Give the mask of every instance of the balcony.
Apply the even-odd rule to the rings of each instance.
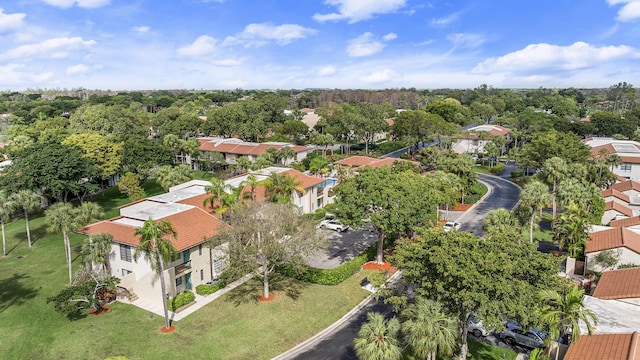
[[[186,262],[175,266],[175,276],[179,276],[183,274],[191,272],[191,262],[190,260]]]

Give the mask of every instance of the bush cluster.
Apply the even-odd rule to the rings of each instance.
[[[196,286],[196,293],[200,295],[208,295],[214,293],[219,290],[225,287],[227,284],[225,279],[220,279],[220,281],[216,283],[209,285],[203,284]]]
[[[179,308],[192,302],[195,300],[195,296],[192,292],[188,291],[183,293],[182,293],[173,298],[169,299],[168,304],[168,308],[170,311],[174,311]]]
[[[475,203],[488,191],[487,187],[483,184],[477,181],[471,186],[470,186],[466,192],[465,201],[466,204],[471,204]]]
[[[512,178],[516,178],[523,177],[524,175],[524,171],[519,170],[517,171],[513,171],[511,172],[511,176]]]
[[[505,164],[500,162],[499,162],[489,169],[490,173],[498,175],[499,174],[503,172],[505,168]]]

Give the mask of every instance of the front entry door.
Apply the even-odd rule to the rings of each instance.
[[[185,287],[187,290],[191,290],[192,288],[191,273],[187,273],[186,275],[185,273]]]

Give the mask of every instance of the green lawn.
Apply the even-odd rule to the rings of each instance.
[[[117,303],[111,305],[112,310],[104,315],[86,317],[73,322],[54,311],[52,304],[47,304],[45,299],[58,293],[68,283],[62,235],[47,233],[43,214],[33,214],[29,220],[34,247],[28,249],[23,218],[6,225],[8,256],[0,259],[0,354],[1,359],[103,359],[109,356],[122,355],[135,359],[269,359],[311,336],[340,318],[369,294],[360,288],[360,282],[368,274],[364,270],[336,287],[302,283],[291,279],[274,280],[272,290],[277,297],[272,303],[261,303],[256,300],[262,288],[258,281],[251,281],[218,299],[189,317],[175,323],[177,330],[171,334],[159,333],[164,321],[161,317],[129,305]],[[129,201],[115,189],[110,190],[91,199],[104,206],[109,218],[118,215],[117,207]],[[147,182],[144,187],[148,196],[163,192],[154,182]],[[72,233],[71,242],[76,254],[84,236]],[[483,356],[488,350],[481,346],[473,350],[477,359],[491,359]],[[76,255],[73,262],[76,270],[80,265],[80,258]]]

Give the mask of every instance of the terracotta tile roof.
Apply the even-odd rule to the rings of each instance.
[[[611,200],[612,201],[607,201],[605,204],[605,211],[609,211],[611,210],[616,211],[623,215],[630,217],[634,217],[633,211],[632,209],[618,202]]]
[[[629,180],[623,176],[619,175],[616,174],[615,176],[617,181],[620,182],[624,182]]]
[[[611,143],[608,144],[594,147],[593,146],[590,150],[592,155],[592,158],[597,159],[595,158],[600,158],[603,156],[600,153],[603,149],[606,150],[605,155],[612,154],[616,153],[615,149]],[[591,139],[585,139],[585,142],[589,140],[593,140]]]
[[[278,150],[283,147],[288,146],[296,153],[304,152],[310,150],[307,147],[298,145],[275,143],[253,143],[245,142],[235,139],[221,139],[201,138],[199,140],[200,144],[199,151],[207,151],[225,153],[240,155],[259,155],[265,152],[269,148],[274,148]]]
[[[609,229],[590,233],[589,238],[586,244],[586,253],[591,253],[609,249],[614,249],[624,247],[639,254],[640,254],[640,234],[623,227],[616,227]]]
[[[630,268],[628,269],[623,269],[603,272],[598,282],[593,296],[604,300],[632,298],[640,298],[640,268]]]
[[[632,180],[628,180],[624,179],[626,180],[612,185],[609,187],[618,191],[623,192],[631,190],[639,191],[640,193],[640,183],[637,182]]]
[[[640,163],[640,157],[636,156],[620,156],[622,163],[627,163],[636,164]]]
[[[390,127],[394,125],[395,121],[395,118],[389,118],[384,120],[386,121],[386,122]]]
[[[298,171],[294,169],[291,169],[284,172],[289,175],[294,177],[296,180],[301,182],[301,188],[308,189],[319,184],[323,183],[327,179],[307,175]]]
[[[617,220],[612,220],[609,225],[609,226],[614,227],[628,227],[633,226],[640,225],[640,216],[635,216],[631,217]]]
[[[177,251],[182,251],[190,248],[203,242],[207,239],[219,233],[219,231],[227,226],[225,223],[198,207],[196,207],[156,220],[159,221],[166,220],[170,222],[177,234],[177,238],[171,239]],[[81,232],[87,235],[92,235],[100,233],[108,233],[112,235],[114,242],[126,244],[133,246],[139,246],[139,236],[134,235],[136,226],[129,224],[115,222],[128,219],[121,216],[115,218],[95,223],[83,228]]]
[[[563,360],[635,360],[640,359],[640,335],[636,332],[629,334],[610,334],[584,335],[571,344]]]
[[[608,188],[610,189],[603,190],[602,193],[602,197],[606,199],[608,197],[615,197],[628,203],[630,202],[630,200],[629,196],[619,191],[612,188]]]
[[[352,156],[335,162],[335,164],[349,166],[353,167],[370,166],[375,168],[383,166],[390,166],[396,161],[410,161],[404,159],[390,158],[380,159],[364,156]],[[411,161],[414,164],[419,165],[419,162]]]

